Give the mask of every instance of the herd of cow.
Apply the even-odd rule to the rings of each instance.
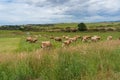
[[[69,46],[72,42],[76,42],[79,38],[82,42],[96,42],[102,39],[101,38],[101,37],[96,35],[92,36],[82,36],[82,37],[78,35],[77,35],[73,37],[69,37],[64,35],[61,37],[47,36],[47,38],[52,39],[55,41],[62,42],[62,47]],[[33,37],[30,36],[26,38],[26,42],[35,43],[37,40],[38,42],[38,36],[36,35],[37,36]],[[49,41],[42,41],[41,44],[41,48],[47,48],[52,46],[52,43]],[[108,36],[107,39],[107,40],[111,40],[114,38],[112,36]],[[120,41],[120,38],[119,39]]]

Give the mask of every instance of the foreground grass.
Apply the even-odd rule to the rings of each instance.
[[[81,45],[77,45],[72,47],[56,49],[45,50],[41,50],[41,49],[31,53],[9,54],[0,54],[0,80],[119,80],[120,78],[120,53],[120,41],[118,40],[115,40],[111,41],[104,41],[96,43],[85,44]]]

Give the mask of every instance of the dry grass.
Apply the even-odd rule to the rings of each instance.
[[[120,55],[118,54],[120,51],[118,52],[113,52],[116,50],[119,48],[120,48],[120,41],[118,40],[113,40],[111,41],[103,41],[95,43],[87,43],[80,45],[72,46],[65,48],[59,48],[52,49],[54,48],[48,49],[41,49],[34,51],[36,52],[32,52],[26,53],[28,52],[16,54],[14,53],[4,54],[0,54],[0,61],[1,65],[0,66],[0,70],[4,73],[0,73],[0,76],[3,78],[0,78],[2,80],[8,80],[9,77],[12,80],[33,80],[37,79],[49,80],[119,80],[120,76],[120,72],[119,74],[120,69],[119,62],[116,60],[120,60]],[[12,75],[10,76],[7,75]]]
[[[28,52],[30,53],[25,52],[14,54],[16,53],[10,53],[12,52],[4,54],[2,52],[0,55],[0,62],[4,61],[6,61],[4,60],[9,61],[13,59],[13,61],[16,59],[20,59],[30,56],[34,56],[35,58],[35,56],[39,58],[44,54],[48,54],[56,56],[58,52],[63,52],[61,51],[66,52],[72,52],[70,53],[79,52],[81,54],[86,54],[92,51],[93,52],[102,50],[109,51],[109,52],[112,51],[117,48],[120,47],[120,40],[113,40],[109,41],[105,41],[94,43],[87,43],[80,45],[66,47],[62,48],[52,49],[39,49],[34,52]]]

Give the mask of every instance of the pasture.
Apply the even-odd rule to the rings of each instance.
[[[4,31],[0,31],[0,80],[119,80],[120,78],[120,40],[117,39],[120,37],[120,32],[29,32],[29,34],[26,33],[28,32],[16,31],[6,31],[2,30]],[[68,47],[62,47],[62,42],[58,42],[53,39],[50,39],[50,36],[58,37],[62,37],[63,35],[70,36],[68,37],[73,37],[77,35],[82,36],[87,35],[94,36],[92,35],[97,35],[101,37],[101,40],[97,42],[82,42],[79,38],[76,42],[72,42]],[[36,43],[32,43],[26,42],[26,37],[31,35],[33,36],[37,35],[38,36],[38,40]],[[41,42],[43,41],[50,41],[52,44],[52,48],[48,49],[42,49],[41,46]],[[113,40],[108,41],[106,36],[111,36],[109,35],[113,36]],[[65,41],[65,39],[62,40]]]

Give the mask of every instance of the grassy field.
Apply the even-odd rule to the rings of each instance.
[[[18,47],[19,41],[20,43],[20,38],[0,38],[0,53],[11,53],[15,51]]]
[[[106,27],[110,27],[119,28],[120,24],[120,22],[100,22],[96,23],[85,23],[87,27],[92,29],[93,28]],[[67,27],[77,27],[78,23],[58,23],[60,24],[55,24],[54,27],[64,28]]]
[[[6,31],[2,30],[4,31],[0,31],[0,80],[119,80],[120,78],[120,40],[118,40],[118,37],[120,37],[120,32],[77,32],[73,33],[61,32],[30,32],[30,35],[38,35],[39,37],[37,42],[35,43],[30,43],[25,41],[27,35],[26,33],[28,32],[14,31]],[[62,43],[61,42],[57,42],[48,38],[51,36],[51,35],[56,36],[60,36],[67,35],[70,37],[77,35],[83,36],[84,35],[97,35],[101,36],[101,40],[100,41],[95,43],[93,42],[88,43],[84,43],[79,39],[75,42],[72,43],[69,47],[65,48],[61,47]],[[53,44],[53,48],[49,49],[41,49],[40,45],[42,41],[45,41],[48,40]],[[109,41],[106,40],[106,37],[110,35],[111,35],[113,36],[113,40]]]
[[[65,31],[63,32],[68,31],[70,30],[68,29],[77,29],[78,28],[78,24],[80,23],[58,23],[54,24],[34,24],[28,25],[30,24],[26,25],[23,25],[22,28],[23,26],[24,30],[35,31],[48,31],[46,32],[50,31],[49,32],[61,31]],[[118,26],[120,26],[120,22],[97,22],[95,23],[84,23],[86,26],[88,31],[120,31],[120,27]],[[20,27],[22,27],[20,26],[22,25],[17,25]],[[22,29],[18,29],[20,30]],[[8,28],[9,30],[9,27]]]

